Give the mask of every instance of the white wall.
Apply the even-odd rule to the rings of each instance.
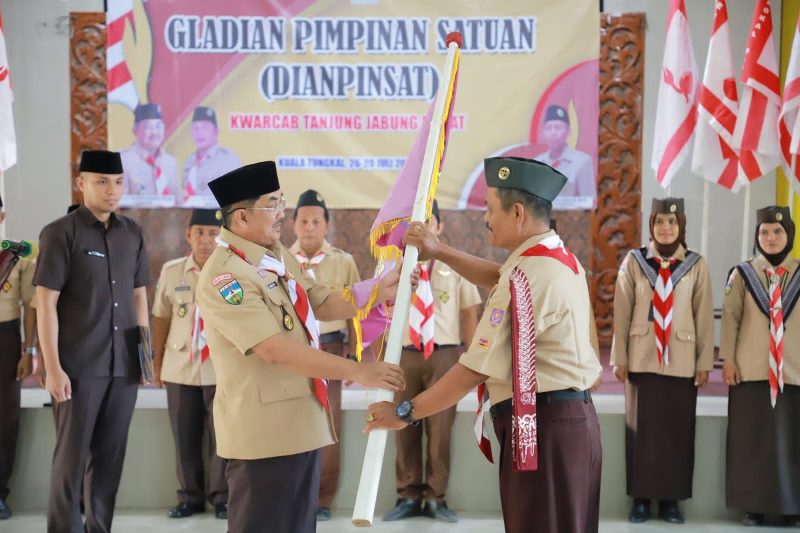
[[[730,268],[740,261],[742,238],[747,239],[750,247],[754,236],[755,209],[775,203],[776,178],[774,171],[752,184],[750,224],[743,236],[742,218],[744,203],[744,191],[734,194],[718,186],[711,186],[709,217],[708,257],[713,282],[715,307],[721,307],[725,279]],[[650,165],[659,80],[664,48],[669,0],[605,0],[605,12],[610,13],[645,12],[647,19],[645,50],[645,75],[643,165],[642,232],[643,243],[647,242],[649,235],[647,223],[652,198],[666,196],[666,192],[658,185]],[[703,179],[693,174],[688,159],[672,182],[671,195],[685,198],[687,221],[687,245],[696,250],[700,250],[703,191]],[[700,73],[704,71],[715,1],[711,0],[685,0],[696,59]],[[749,28],[756,0],[735,0],[728,3],[734,67],[737,75],[740,71]],[[772,0],[773,20],[777,48],[779,45],[781,0]]]
[[[0,0],[4,23],[11,75],[15,99],[14,109],[19,162],[6,173],[4,202],[7,214],[6,228],[8,237],[18,239],[37,239],[40,231],[45,224],[66,212],[66,208],[70,203],[70,166],[69,27],[68,13],[72,11],[102,11],[103,0]]]

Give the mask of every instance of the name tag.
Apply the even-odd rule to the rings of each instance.
[[[278,283],[274,281],[270,283],[267,286],[268,289],[271,290],[278,286]]]
[[[95,250],[86,250],[86,254],[92,256],[104,258],[106,257],[105,254],[99,251]]]
[[[181,292],[190,291],[192,287],[188,286],[178,286],[173,289],[177,292]]]

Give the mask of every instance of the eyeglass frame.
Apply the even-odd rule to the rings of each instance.
[[[274,213],[285,211],[286,205],[286,200],[283,195],[277,202],[276,206],[266,207],[241,207],[235,208],[227,212],[228,216],[229,215],[238,210],[251,210],[264,211]]]

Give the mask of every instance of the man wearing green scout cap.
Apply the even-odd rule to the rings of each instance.
[[[369,406],[367,430],[380,428],[401,429],[454,404],[477,386],[480,406],[489,400],[496,434],[500,444],[500,493],[506,532],[582,533],[598,530],[601,453],[599,426],[589,390],[602,374],[593,339],[594,324],[585,272],[576,258],[549,227],[552,202],[568,179],[550,166],[534,160],[507,157],[485,159],[485,173],[488,187],[486,221],[492,244],[511,252],[503,266],[459,251],[439,242],[422,224],[412,223],[404,240],[420,248],[420,259],[432,258],[445,263],[472,282],[493,289],[469,349],[449,372],[431,388],[398,406],[385,401]],[[485,428],[478,445],[488,458],[492,454]]]
[[[204,322],[195,300],[195,292],[200,271],[216,247],[215,238],[219,235],[222,222],[222,212],[217,209],[194,209],[185,233],[190,249],[189,255],[164,263],[157,285],[152,312],[152,323],[155,378],[156,384],[166,387],[169,416],[175,443],[177,474],[179,486],[177,493],[179,504],[166,513],[172,518],[181,518],[204,512],[206,499],[213,507],[217,518],[226,518],[228,492],[225,477],[225,462],[216,453],[213,413],[213,402],[216,390],[216,378],[205,336]],[[204,468],[203,438],[206,431],[209,435],[208,468]]]

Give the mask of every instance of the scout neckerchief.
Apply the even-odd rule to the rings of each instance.
[[[434,337],[435,333],[434,316],[434,298],[430,276],[431,265],[427,262],[420,265],[420,278],[418,286],[412,299],[409,320],[409,335],[411,343],[419,350],[423,352],[424,359],[428,359],[434,351]]]
[[[264,253],[258,266],[249,260],[244,253],[218,236],[216,242],[230,251],[258,270],[265,270],[273,273],[286,283],[293,308],[302,322],[308,339],[311,346],[316,349],[320,347],[317,323],[306,292],[302,287],[287,270],[283,262]],[[314,386],[314,394],[326,411],[330,411],[327,393],[327,380],[320,378],[312,378]]]
[[[185,200],[188,200],[198,193],[199,187],[198,183],[197,183],[199,168],[202,164],[209,156],[211,150],[207,150],[203,155],[200,155],[196,152],[194,164],[191,167],[187,176],[185,190]]]
[[[749,262],[744,262],[735,267],[741,274],[747,288],[758,308],[765,316],[770,317],[770,297],[760,278],[757,269]],[[784,324],[788,319],[800,297],[800,268],[797,268],[788,283],[782,284],[782,312]]]
[[[304,272],[309,275],[312,279],[316,280],[316,276],[313,268],[320,264],[326,257],[324,250],[321,250],[311,257],[310,258],[300,249],[294,254]]]
[[[783,357],[784,347],[783,343],[784,323],[782,304],[782,293],[781,282],[787,270],[782,266],[775,268],[768,266],[764,268],[769,284],[769,292],[770,312],[769,316],[770,334],[769,380],[771,405],[775,407],[778,394],[783,392],[784,381],[783,376]]]
[[[199,306],[195,303],[191,332],[190,355],[190,359],[194,362],[197,358],[197,354],[199,354],[201,364],[206,362],[210,355],[210,350],[207,343],[204,327],[204,322],[200,312]],[[199,274],[198,268],[192,268],[190,271]]]
[[[632,255],[639,265],[653,290],[652,305],[656,350],[659,366],[669,365],[669,341],[671,334],[671,325],[673,314],[674,289],[678,282],[699,262],[701,255],[687,250],[683,261],[674,258],[664,259],[656,255],[650,259],[645,258],[649,248],[645,247],[633,251]]]
[[[480,383],[477,388],[478,402],[477,412],[474,421],[473,426],[480,450],[489,462],[493,463],[493,456],[487,428],[484,422],[484,411],[486,404],[490,401],[488,391],[485,383]]]
[[[157,160],[158,154],[149,154],[145,160],[153,169],[153,173],[155,180],[156,195],[169,195],[170,193],[166,176],[164,175],[160,166],[158,165]]]

